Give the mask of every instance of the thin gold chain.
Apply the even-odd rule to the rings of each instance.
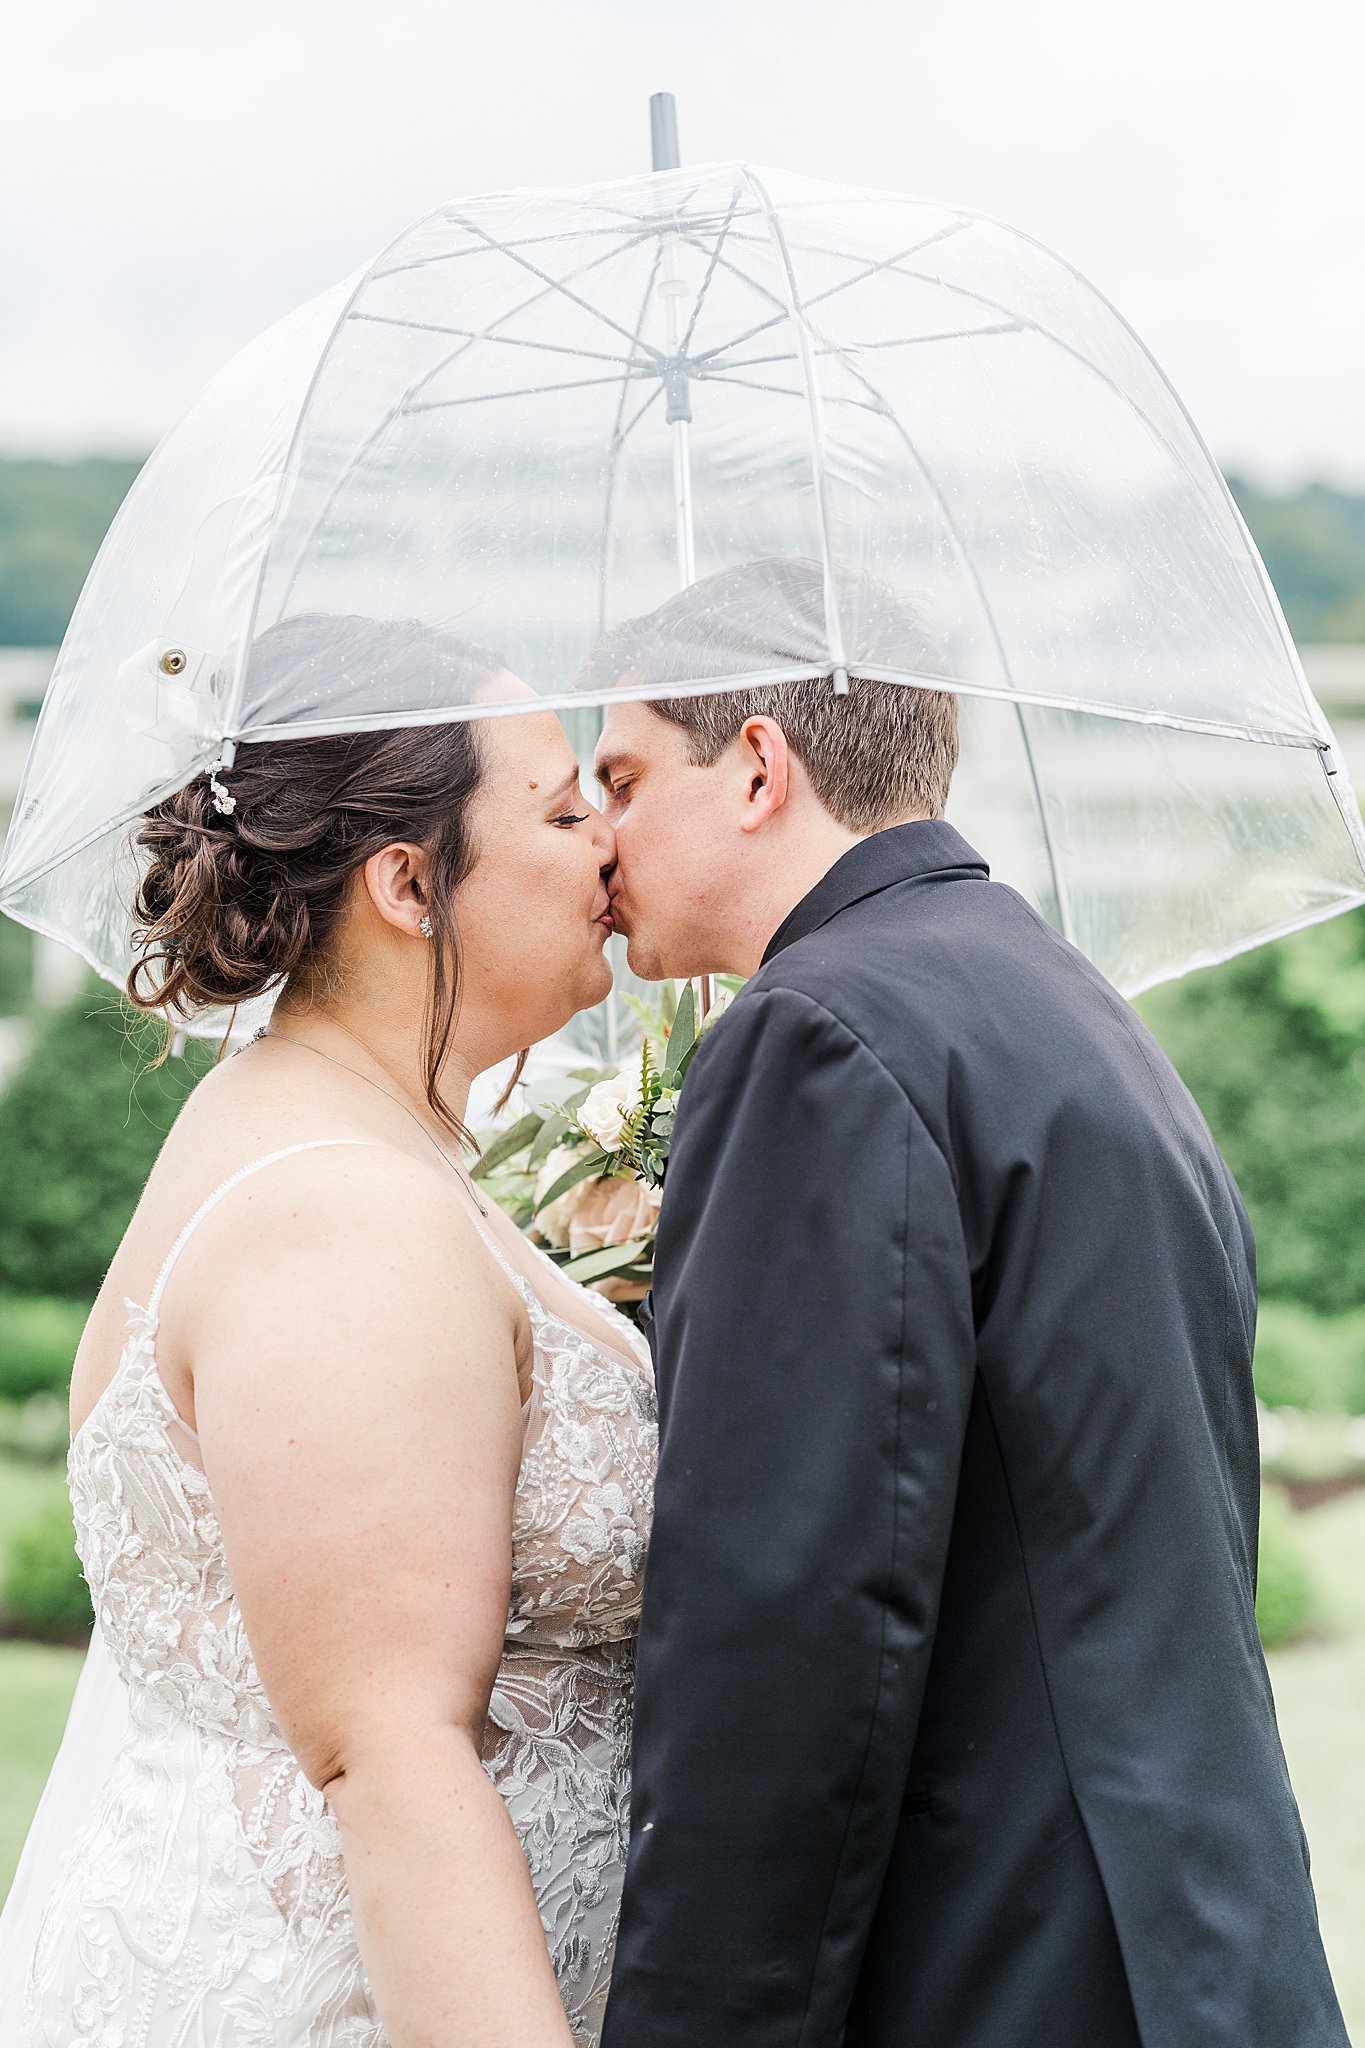
[[[471,1178],[463,1166],[448,1153],[415,1110],[400,1097],[374,1079],[305,1040],[297,1039],[272,1027],[264,1027],[256,1035],[258,1039],[268,1037],[313,1053],[375,1089],[407,1114],[466,1188],[480,1215],[487,1217],[489,1212]],[[332,1020],[343,1032],[348,1028]],[[356,1039],[365,1051],[363,1041]]]

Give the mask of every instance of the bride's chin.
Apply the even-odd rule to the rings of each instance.
[[[614,975],[610,962],[604,951],[601,955],[594,959],[583,976],[574,1006],[574,1014],[593,1008],[605,1000],[613,987]]]
[[[575,1016],[594,1008],[606,999],[614,984],[614,975],[610,964],[604,955],[588,967],[576,988],[566,985],[564,1003],[555,1016],[545,1016],[534,1038],[535,1043],[542,1042],[567,1026]]]

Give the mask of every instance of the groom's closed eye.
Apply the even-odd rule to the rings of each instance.
[[[627,764],[616,757],[607,757],[596,763],[595,774],[607,797],[621,802],[631,786],[633,779]]]

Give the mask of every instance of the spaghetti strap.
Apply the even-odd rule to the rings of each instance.
[[[296,1155],[316,1149],[345,1145],[374,1146],[380,1141],[343,1138],[326,1138],[296,1143],[263,1156],[236,1171],[210,1194],[194,1213],[176,1238],[160,1270],[147,1307],[149,1316],[156,1317],[164,1288],[181,1253],[197,1227],[213,1208],[244,1180],[264,1168]]]

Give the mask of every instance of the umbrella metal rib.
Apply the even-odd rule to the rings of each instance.
[[[820,392],[809,353],[813,337],[802,303],[796,274],[786,240],[784,226],[761,180],[746,167],[746,176],[761,205],[770,237],[781,262],[801,354],[807,420],[810,436],[815,514],[820,537],[827,644],[834,671],[834,689],[846,693],[848,685],[843,631],[833,567],[833,555],[825,490],[824,426]]]
[[[462,341],[459,347],[449,352],[422,374],[390,408],[357,448],[353,467],[359,467],[402,415],[408,402],[477,344],[473,341]],[[289,604],[309,549],[332,512],[351,472],[344,470],[337,476],[308,532],[302,538],[283,593],[282,605]],[[486,339],[500,326],[553,295],[558,288],[552,280],[501,315],[476,340]],[[574,278],[586,276],[619,253],[614,248],[594,257],[568,274]],[[261,586],[259,580],[245,645],[254,637]],[[233,698],[240,699],[243,678],[238,676]],[[263,579],[266,563],[263,559],[261,574]]]
[[[355,310],[347,317],[354,321],[393,327],[408,331],[440,334],[473,342],[483,342],[573,356],[577,359],[623,364],[629,361],[629,357],[590,349],[580,346],[464,328],[402,316]]]
[[[602,544],[599,566],[598,613],[598,633],[605,630],[608,597],[612,530],[619,457],[628,437],[661,393],[662,379],[636,411],[629,424],[623,426],[630,381],[623,378],[608,449],[604,492]],[[653,258],[636,317],[635,336],[639,337],[649,310],[663,255],[662,244],[656,241]],[[632,355],[637,344],[632,340]]]
[[[696,298],[686,327],[679,340],[676,352],[679,358],[687,357],[693,335],[713,279],[719,266],[725,242],[733,223],[740,196],[740,188],[736,183],[731,206],[720,229],[705,272],[698,289]]]
[[[1030,332],[1058,347],[1100,381],[1133,413],[1186,477],[1197,482],[1193,471],[1143,406],[1093,360],[1046,325],[1026,315],[1013,315],[998,301],[946,279],[900,270],[895,273],[910,281],[929,284],[1008,316],[999,325],[999,331]],[[780,306],[781,302],[768,288],[722,257],[722,266]],[[853,350],[828,343],[822,352],[848,359]],[[722,344],[713,354],[735,345],[738,341]],[[764,326],[780,324],[776,318]],[[782,317],[789,317],[784,307]]]
[[[540,384],[406,404],[401,409],[400,417],[411,417],[426,413],[480,404],[497,403],[512,399],[615,385],[620,380],[614,374],[591,378],[544,384]],[[646,377],[659,378],[662,372],[652,365],[626,366],[623,373],[624,379],[637,381]]]
[[[807,310],[887,269],[896,270],[900,263],[920,253],[926,248],[959,232],[968,224],[964,218],[948,224],[904,250],[872,264],[866,264],[851,277],[839,281],[804,301]],[[785,307],[782,313],[734,338],[725,347],[739,346],[780,323],[787,313]],[[855,260],[842,251],[811,251],[807,248],[806,253],[819,253],[823,258],[833,254],[838,260]],[[755,246],[763,246],[757,238],[750,238]],[[897,271],[902,277],[909,274]]]
[[[870,378],[856,363],[848,364],[849,371],[870,392],[901,441],[929,491],[974,590],[1009,693],[1013,696],[1019,732],[1051,874],[1062,936],[1074,942],[1075,921],[1054,844],[1049,817],[1030,736],[1018,696],[1006,647],[983,581],[942,490],[908,430],[886,398]]]
[[[540,246],[544,244],[562,245],[565,237],[561,229],[506,242],[493,238],[460,248],[438,250],[369,271],[367,281],[381,281],[445,263],[501,251]],[[630,223],[629,231],[621,226],[575,227],[573,237],[576,243],[611,235],[619,249],[629,247],[632,242],[647,239],[651,230],[641,229],[638,217],[622,214],[621,219]],[[437,218],[463,226],[467,225],[462,214],[442,209],[420,225]]]
[[[514,249],[499,242],[474,222],[454,215],[455,223],[464,227],[466,231],[478,236],[492,248],[498,249],[530,274],[559,291],[561,295],[607,327],[629,341],[633,338],[625,327],[575,292],[568,290],[536,265],[529,262]],[[646,343],[640,342],[649,354],[659,357],[659,352]]]

